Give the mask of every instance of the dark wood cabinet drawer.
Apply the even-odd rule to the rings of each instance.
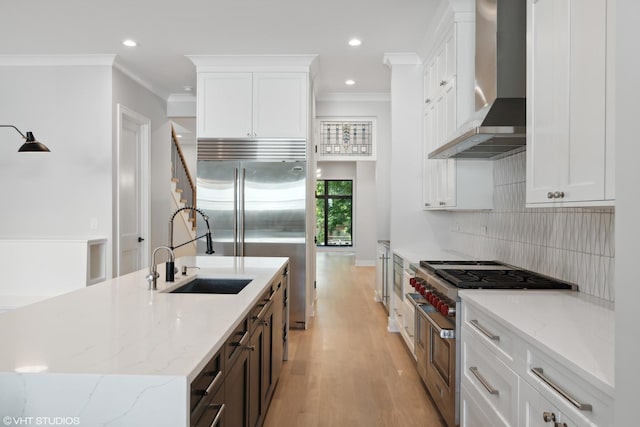
[[[192,421],[191,425],[195,427],[223,427],[226,425],[225,420],[225,412],[226,408],[225,403],[225,388],[223,386],[218,388],[217,392],[209,398],[207,403],[204,407],[202,414],[195,424]]]
[[[272,286],[269,286],[264,292],[251,311],[250,316],[250,328],[251,334],[263,319],[265,314],[269,307],[267,306],[271,303],[274,293]]]
[[[223,389],[224,377],[224,362],[223,351],[221,350],[214,355],[192,382],[190,388],[190,408],[191,414],[190,418],[192,426],[196,425],[196,421],[202,418],[205,412],[211,413],[210,405],[214,395],[219,395],[220,390]],[[223,394],[219,403],[224,403],[224,398]]]
[[[227,369],[227,373],[242,352],[244,347],[248,346],[249,336],[249,320],[246,316],[235,329],[225,343],[224,354],[225,352],[225,365]]]

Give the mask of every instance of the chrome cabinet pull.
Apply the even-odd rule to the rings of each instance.
[[[215,417],[210,426],[210,427],[214,427],[217,426],[223,413],[225,408],[225,404],[220,405],[212,404],[207,407],[213,409],[218,409],[218,412]]]
[[[439,84],[441,87],[446,85],[448,83],[444,80],[442,80]]]
[[[545,375],[542,368],[531,368],[531,372],[534,374],[547,385],[558,393],[564,398],[571,404],[578,409],[582,411],[592,411],[592,405],[588,404],[582,403],[577,400],[567,392],[557,385],[549,378]]]
[[[556,191],[554,192],[548,192],[547,194],[547,198],[550,199],[564,198],[565,197],[565,193],[561,191]]]
[[[474,375],[487,391],[489,394],[494,395],[499,395],[499,390],[496,389],[488,383],[486,379],[480,374],[477,367],[469,367],[469,369],[473,375]]]
[[[495,341],[499,341],[500,337],[490,332],[482,326],[480,325],[478,321],[474,319],[475,320],[470,320],[470,324],[474,326],[477,329],[484,335],[491,340]]]
[[[547,423],[552,421],[554,422],[556,421],[556,417],[554,413],[544,412],[543,413],[543,421]]]

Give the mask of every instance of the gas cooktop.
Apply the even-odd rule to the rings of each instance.
[[[575,289],[575,285],[525,270],[494,261],[421,261],[420,266],[443,279],[448,283],[460,289],[563,289]]]

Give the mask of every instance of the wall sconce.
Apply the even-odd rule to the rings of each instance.
[[[36,140],[32,132],[27,132],[26,136],[18,129],[12,125],[0,125],[0,127],[9,127],[13,128],[24,138],[26,142],[19,148],[18,152],[50,152],[50,150],[43,144]]]

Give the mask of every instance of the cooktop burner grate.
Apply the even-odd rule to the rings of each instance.
[[[570,284],[554,279],[545,277],[526,270],[473,270],[451,269],[436,270],[437,274],[458,288],[467,289],[573,289]]]

